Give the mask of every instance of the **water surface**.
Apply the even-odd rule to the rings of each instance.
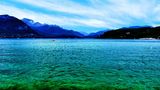
[[[0,39],[0,90],[62,90],[109,90],[160,90],[160,40],[117,40],[83,39],[29,39]]]

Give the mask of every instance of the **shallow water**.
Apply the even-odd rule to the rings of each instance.
[[[48,39],[0,39],[0,90],[160,90],[160,40],[113,40],[83,39],[54,39],[56,40]]]

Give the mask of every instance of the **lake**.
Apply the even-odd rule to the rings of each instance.
[[[160,40],[112,40],[98,39],[0,39],[0,90],[160,90]]]

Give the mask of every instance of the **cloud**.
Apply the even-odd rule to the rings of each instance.
[[[160,16],[160,4],[159,6],[160,1],[158,0],[148,0],[150,1],[142,0],[85,0],[89,2],[86,4],[82,1],[66,0],[38,0],[38,2],[35,0],[15,0],[11,2],[13,2],[19,3],[15,5],[6,1],[4,1],[4,2],[10,5],[11,6],[9,6],[2,4],[0,6],[1,9],[0,14],[5,13],[3,14],[9,13],[7,14],[13,15],[19,18],[24,18],[24,17],[32,19],[36,21],[46,23],[53,24],[57,24],[62,26],[81,27],[86,26],[84,27],[107,28],[117,28],[129,26],[134,26],[141,25],[139,26],[146,25],[159,25],[160,19],[159,14]],[[33,7],[39,8],[42,10],[36,11],[33,9],[24,6],[23,9],[18,7],[19,4],[30,5],[28,6]],[[51,13],[47,13],[43,11],[47,10]],[[56,15],[55,13],[61,13],[60,15]]]
[[[37,1],[35,0],[17,0],[15,1],[19,2],[32,5],[33,6],[43,7],[44,9],[48,9],[50,10],[62,12],[74,14],[79,15],[100,15],[100,13],[96,13],[99,11],[97,10],[95,10],[95,9],[88,6],[85,6],[78,3],[74,2],[70,0],[65,1],[67,0],[39,0],[37,4]]]
[[[22,9],[7,5],[0,5],[1,10],[0,13],[1,14],[7,14],[18,17],[20,19],[26,18],[26,17],[35,21],[43,23],[52,24],[56,24],[64,26],[81,26],[85,25],[93,27],[105,27],[105,22],[98,20],[94,19],[90,19],[74,18],[68,17],[62,16],[64,17],[60,16],[51,15],[40,13],[34,12],[26,9]]]

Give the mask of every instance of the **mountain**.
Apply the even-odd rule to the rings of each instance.
[[[85,37],[89,38],[96,38],[102,35],[109,30],[102,30],[104,31],[100,31],[93,33],[91,33]]]
[[[90,34],[86,32],[81,32],[83,31],[79,32],[85,36],[86,36]]]
[[[132,28],[133,29],[146,27],[152,27],[150,26],[146,26],[148,25],[144,26],[133,26],[120,28],[121,29]]]
[[[38,22],[35,22],[32,20],[24,18],[22,21],[32,28],[32,29],[40,35],[44,37],[45,38],[80,38],[84,37],[84,35],[76,31],[64,29],[59,26],[55,25],[42,24]]]
[[[0,15],[0,38],[29,38],[38,37],[38,34],[32,30],[29,26],[22,21],[12,16],[6,15]]]
[[[55,25],[42,24],[37,22],[32,21],[34,20],[26,19],[20,20],[15,17],[7,15],[0,15],[0,38],[102,38],[119,39],[132,39],[149,38],[153,38],[160,39],[160,27],[143,26],[145,27],[138,26],[124,27],[119,29],[113,30],[109,30],[101,31],[94,33],[92,33],[86,36],[83,34],[79,32],[71,30],[64,29],[59,26]]]
[[[147,26],[145,27],[141,27],[137,28],[139,27],[134,28],[136,27],[132,28],[123,28],[115,30],[108,31],[104,33],[104,34],[100,36],[100,38],[104,38],[119,39],[133,39],[148,38],[154,38],[159,39],[160,37],[160,27],[153,27]]]

